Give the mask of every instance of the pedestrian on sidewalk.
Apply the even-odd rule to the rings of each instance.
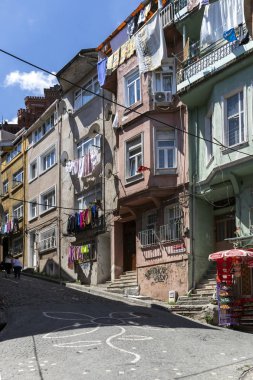
[[[19,259],[15,258],[14,258],[12,262],[13,267],[14,271],[15,278],[20,278],[20,274],[22,269],[22,265]]]
[[[7,255],[4,260],[4,269],[5,267],[6,277],[7,277],[11,274],[12,268],[12,259],[10,255]]]

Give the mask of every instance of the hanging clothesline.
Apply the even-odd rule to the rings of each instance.
[[[92,173],[92,172],[95,168],[101,161],[101,156],[100,149],[98,148],[92,147],[94,148],[89,149],[89,151],[81,157],[77,159],[67,161],[65,168],[66,172],[71,173],[71,175],[78,175],[78,179],[86,176]]]

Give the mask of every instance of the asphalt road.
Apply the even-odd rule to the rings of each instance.
[[[133,306],[84,293],[55,284],[29,277],[23,277],[18,281],[13,278],[7,279],[0,277],[0,295],[3,299],[8,312],[8,324],[0,333],[0,380],[18,379],[23,380],[74,380],[85,379],[94,380],[129,379],[152,380],[185,379],[220,379],[218,380],[239,379],[243,372],[253,366],[253,335],[226,329],[222,329],[196,323],[187,319],[173,315],[168,312],[137,306]]]

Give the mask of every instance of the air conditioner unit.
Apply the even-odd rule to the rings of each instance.
[[[170,91],[161,91],[159,92],[155,92],[153,96],[154,100],[154,103],[159,106],[168,106],[172,101],[172,92]]]

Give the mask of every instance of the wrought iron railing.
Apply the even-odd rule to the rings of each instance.
[[[181,241],[182,236],[181,229],[181,219],[177,219],[173,223],[160,226],[157,230],[153,229],[149,229],[145,230],[139,232],[138,236],[140,243],[142,247],[146,247],[159,244],[165,242],[174,242]]]
[[[40,251],[43,251],[51,249],[56,248],[56,238],[55,236],[51,236],[47,238],[41,240],[39,245],[40,249]]]
[[[170,3],[161,11],[162,27],[164,28],[174,22],[175,17],[177,13],[181,11],[183,8],[187,6],[188,2],[188,0],[174,0],[174,1]]]
[[[189,79],[193,76],[206,69],[215,63],[219,61],[224,58],[237,49],[239,45],[239,41],[224,43],[224,40],[222,40],[217,43],[216,48],[214,48],[209,52],[203,52],[198,56],[192,57],[186,67],[182,69],[177,72],[177,82],[178,84],[184,81]]]

